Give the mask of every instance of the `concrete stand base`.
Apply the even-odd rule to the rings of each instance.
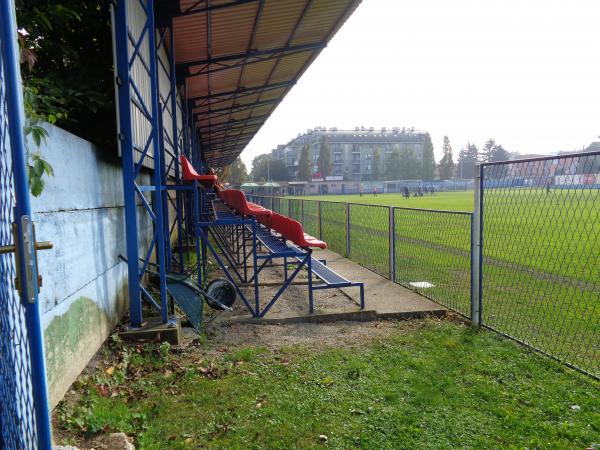
[[[178,345],[182,342],[181,331],[181,322],[179,318],[173,318],[167,323],[163,323],[161,317],[153,317],[147,319],[145,323],[139,328],[132,328],[119,333],[120,337],[125,340],[148,340],[164,342],[168,342],[174,345]]]

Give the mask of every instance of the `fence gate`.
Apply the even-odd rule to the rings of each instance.
[[[0,279],[0,448],[13,449],[51,449],[51,442],[42,338],[39,316],[36,248],[41,248],[36,242],[29,204],[23,129],[23,112],[22,95],[16,39],[16,22],[13,1],[1,1],[0,7]]]

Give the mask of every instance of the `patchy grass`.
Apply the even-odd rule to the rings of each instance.
[[[231,352],[224,349],[203,353],[196,347],[174,353],[166,346],[143,345],[124,347],[118,342],[112,343],[111,357],[75,385],[71,400],[61,404],[56,413],[55,426],[64,440],[78,444],[93,434],[118,430],[133,436],[139,449],[236,448],[581,448],[596,447],[600,441],[600,407],[596,382],[486,331],[476,332],[458,323],[425,321],[413,323],[399,322],[386,337],[360,347],[316,349],[312,346],[291,346],[274,351],[251,346]]]

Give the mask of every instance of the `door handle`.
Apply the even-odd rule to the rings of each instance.
[[[12,226],[13,240],[13,244],[10,245],[0,246],[0,254],[15,253],[16,274],[15,281],[15,286],[19,293],[22,294],[22,290],[21,281],[19,275],[19,269],[20,265],[19,252],[17,252],[18,232],[18,228],[16,222],[13,222]],[[38,273],[37,280],[38,290],[42,285],[42,276],[39,275],[37,253],[38,250],[51,250],[55,245],[49,241],[41,241],[39,242],[35,240],[35,224],[31,221],[31,226],[34,244],[36,272]],[[29,219],[27,216],[23,216],[24,232],[23,241],[26,247],[29,236],[29,230],[26,224]],[[29,270],[27,270],[31,265],[31,256],[29,252],[25,252],[27,276],[29,276]],[[32,293],[29,291],[30,301]],[[31,289],[32,285],[28,287]]]

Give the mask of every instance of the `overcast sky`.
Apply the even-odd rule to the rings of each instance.
[[[525,154],[542,154],[565,150],[581,149],[600,136],[600,0],[364,0],[358,9],[309,69],[241,155],[248,167],[253,157],[288,141],[306,129],[321,126],[353,129],[357,125],[368,127],[414,127],[431,133],[436,151],[436,159],[440,159],[443,136],[448,134],[456,156],[460,148],[470,141],[480,146],[491,136],[507,149]]]

